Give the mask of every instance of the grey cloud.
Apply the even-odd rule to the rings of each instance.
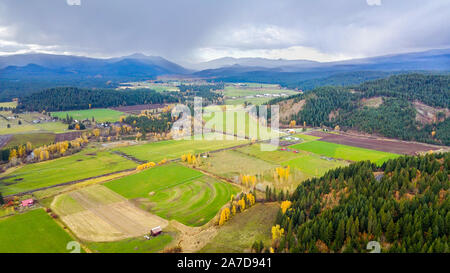
[[[442,47],[450,47],[450,32],[446,24],[450,15],[450,5],[448,0],[425,1],[409,0],[383,0],[381,5],[369,5],[366,0],[302,0],[225,0],[170,0],[82,0],[81,6],[69,6],[65,0],[21,0],[1,0],[0,5],[0,27],[6,27],[12,31],[8,38],[19,44],[36,44],[44,47],[55,46],[67,52],[97,56],[115,56],[139,52],[163,56],[176,61],[192,58],[202,48],[218,48],[223,47],[238,51],[255,50],[280,50],[294,46],[313,48],[325,54],[342,54],[348,56],[372,56],[418,49]]]

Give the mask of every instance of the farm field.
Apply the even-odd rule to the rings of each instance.
[[[278,88],[275,86],[269,86],[263,85],[261,86],[257,84],[256,84],[252,86],[243,86],[229,85],[225,86],[225,88],[223,92],[225,96],[230,97],[241,97],[258,95],[271,94],[283,94],[290,95],[297,94],[298,92],[291,90]]]
[[[262,140],[280,137],[281,132],[273,130],[269,127],[267,127],[259,122],[253,117],[251,117],[249,113],[237,108],[232,107],[232,109],[227,109],[227,111],[212,112],[202,118],[206,121],[205,128],[212,129],[241,137],[254,138],[252,139]],[[233,124],[226,124],[231,122]]]
[[[54,112],[50,114],[61,119],[67,118],[67,114],[77,120],[83,120],[87,119],[91,120],[93,116],[96,122],[114,122],[119,121],[120,117],[126,115],[122,112],[117,111],[110,109],[91,109],[87,110],[80,110],[68,111]]]
[[[242,105],[246,103],[254,105],[260,105],[265,103],[274,98],[269,97],[255,97],[251,98],[239,97],[240,98],[230,99],[226,99],[225,102],[226,105]]]
[[[51,205],[52,209],[59,215],[64,223],[76,234],[78,238],[88,241],[104,242],[111,241],[115,241],[140,236],[149,232],[150,229],[156,226],[165,227],[169,222],[156,216],[148,213],[138,208],[118,194],[101,185],[93,185],[84,188],[57,196],[53,201]]]
[[[70,235],[63,230],[43,209],[36,209],[22,214],[18,214],[10,217],[0,219],[0,253],[66,253],[70,252],[66,248],[68,242],[73,241]]]
[[[9,102],[0,102],[0,109],[1,107],[10,108],[16,108],[17,106],[17,102],[13,101]]]
[[[193,226],[199,226],[204,224],[214,217],[222,206],[229,201],[231,195],[238,193],[238,188],[229,184],[207,176],[198,171],[183,166],[179,164],[169,164],[143,171],[137,174],[106,183],[104,185],[114,191],[129,199],[134,199],[142,207],[157,215],[169,220],[174,219],[186,225]]]
[[[55,135],[51,133],[33,133],[29,134],[16,134],[12,136],[12,137],[5,147],[6,148],[14,147],[20,145],[26,144],[27,142],[31,142],[34,147],[37,147],[50,144],[54,142],[55,142]]]
[[[140,237],[138,238],[133,238],[125,239],[120,241],[112,242],[88,242],[87,245],[90,250],[95,253],[155,253],[160,251],[164,249],[173,239],[171,235],[167,234],[163,234],[148,240]]]
[[[284,166],[287,165],[293,168],[299,169],[302,172],[308,175],[313,176],[321,176],[327,172],[328,170],[333,169],[339,167],[347,166],[348,162],[332,159],[329,160],[318,155],[314,154],[310,154],[302,153],[300,157],[287,161],[280,163]]]
[[[0,175],[0,191],[5,195],[13,194],[63,183],[87,178],[123,170],[136,167],[137,164],[107,151],[94,151],[89,149],[77,154],[48,161],[26,165],[15,170],[7,175]]]
[[[163,159],[173,159],[181,157],[181,155],[189,153],[194,154],[236,146],[248,143],[249,141],[241,139],[233,140],[222,140],[224,135],[214,134],[217,136],[217,140],[173,140],[163,141],[117,148],[113,149],[135,157],[141,160],[158,162]]]
[[[241,174],[246,175],[252,175],[261,174],[267,171],[278,167],[278,165],[270,163],[266,161],[246,155],[246,154],[231,150],[212,154],[206,159],[202,159],[203,163],[200,168],[210,172],[226,178],[233,179],[237,177]]]
[[[250,252],[252,244],[256,241],[262,241],[266,247],[271,245],[271,228],[274,222],[279,209],[279,205],[274,203],[266,203],[264,204],[257,204],[242,213],[238,213],[230,220],[220,227],[217,235],[205,246],[198,252],[205,253],[237,253]]]
[[[67,125],[60,122],[55,122],[51,121],[49,117],[45,115],[36,112],[30,113],[13,114],[12,112],[8,111],[0,111],[0,135],[7,134],[37,133],[62,133],[67,131]],[[40,123],[34,123],[34,121],[39,119]],[[7,128],[9,124],[10,128]]]
[[[290,146],[290,148],[297,149],[314,153],[329,157],[337,158],[347,160],[354,161],[369,160],[377,164],[381,164],[389,159],[398,157],[400,155],[384,152],[356,147],[326,142],[318,140],[294,145]]]
[[[301,156],[301,154],[297,154],[292,152],[280,151],[279,148],[274,146],[275,150],[269,151],[263,151],[260,144],[255,144],[236,149],[236,151],[262,160],[276,164],[287,161],[297,158]]]

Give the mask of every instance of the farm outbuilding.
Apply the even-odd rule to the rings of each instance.
[[[32,199],[25,199],[27,200],[22,200],[21,203],[22,206],[25,207],[32,206],[34,204],[34,200]]]
[[[156,236],[162,233],[162,228],[160,226],[156,226],[158,227],[152,228],[150,233],[152,236]]]

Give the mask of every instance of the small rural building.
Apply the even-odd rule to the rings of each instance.
[[[21,204],[23,207],[28,207],[34,205],[34,200],[32,199],[25,199],[27,200],[23,200],[22,199]]]
[[[162,228],[159,226],[156,227],[151,229],[150,235],[151,234],[153,236],[157,236],[162,233]]]

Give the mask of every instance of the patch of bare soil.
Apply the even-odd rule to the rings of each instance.
[[[438,108],[429,106],[422,103],[416,100],[413,104],[417,112],[416,115],[416,121],[420,122],[422,124],[431,124],[435,122],[441,122],[446,118],[450,117],[450,110],[446,108]],[[442,113],[440,118],[438,118],[438,113]]]
[[[343,133],[337,134],[326,133],[321,131],[313,131],[307,133],[310,135],[321,137],[321,141],[329,142],[334,143],[364,148],[393,153],[402,154],[414,155],[423,152],[427,152],[431,150],[436,151],[447,147],[414,142],[412,142],[383,138],[373,136],[361,135],[352,135]]]
[[[286,100],[279,103],[280,109],[280,118],[281,122],[289,122],[292,116],[296,114],[303,109],[304,106],[306,101],[304,99],[299,101],[296,101],[296,99],[289,99],[291,100]]]
[[[363,106],[371,107],[374,108],[378,108],[383,102],[383,97],[374,97],[370,98],[365,98],[361,99],[361,102]]]
[[[218,231],[218,227],[216,225],[210,224],[200,227],[190,227],[183,224],[175,220],[170,221],[170,225],[177,229],[179,231],[178,244],[182,249],[183,253],[192,253],[197,251],[201,249],[211,240],[215,237]]]

